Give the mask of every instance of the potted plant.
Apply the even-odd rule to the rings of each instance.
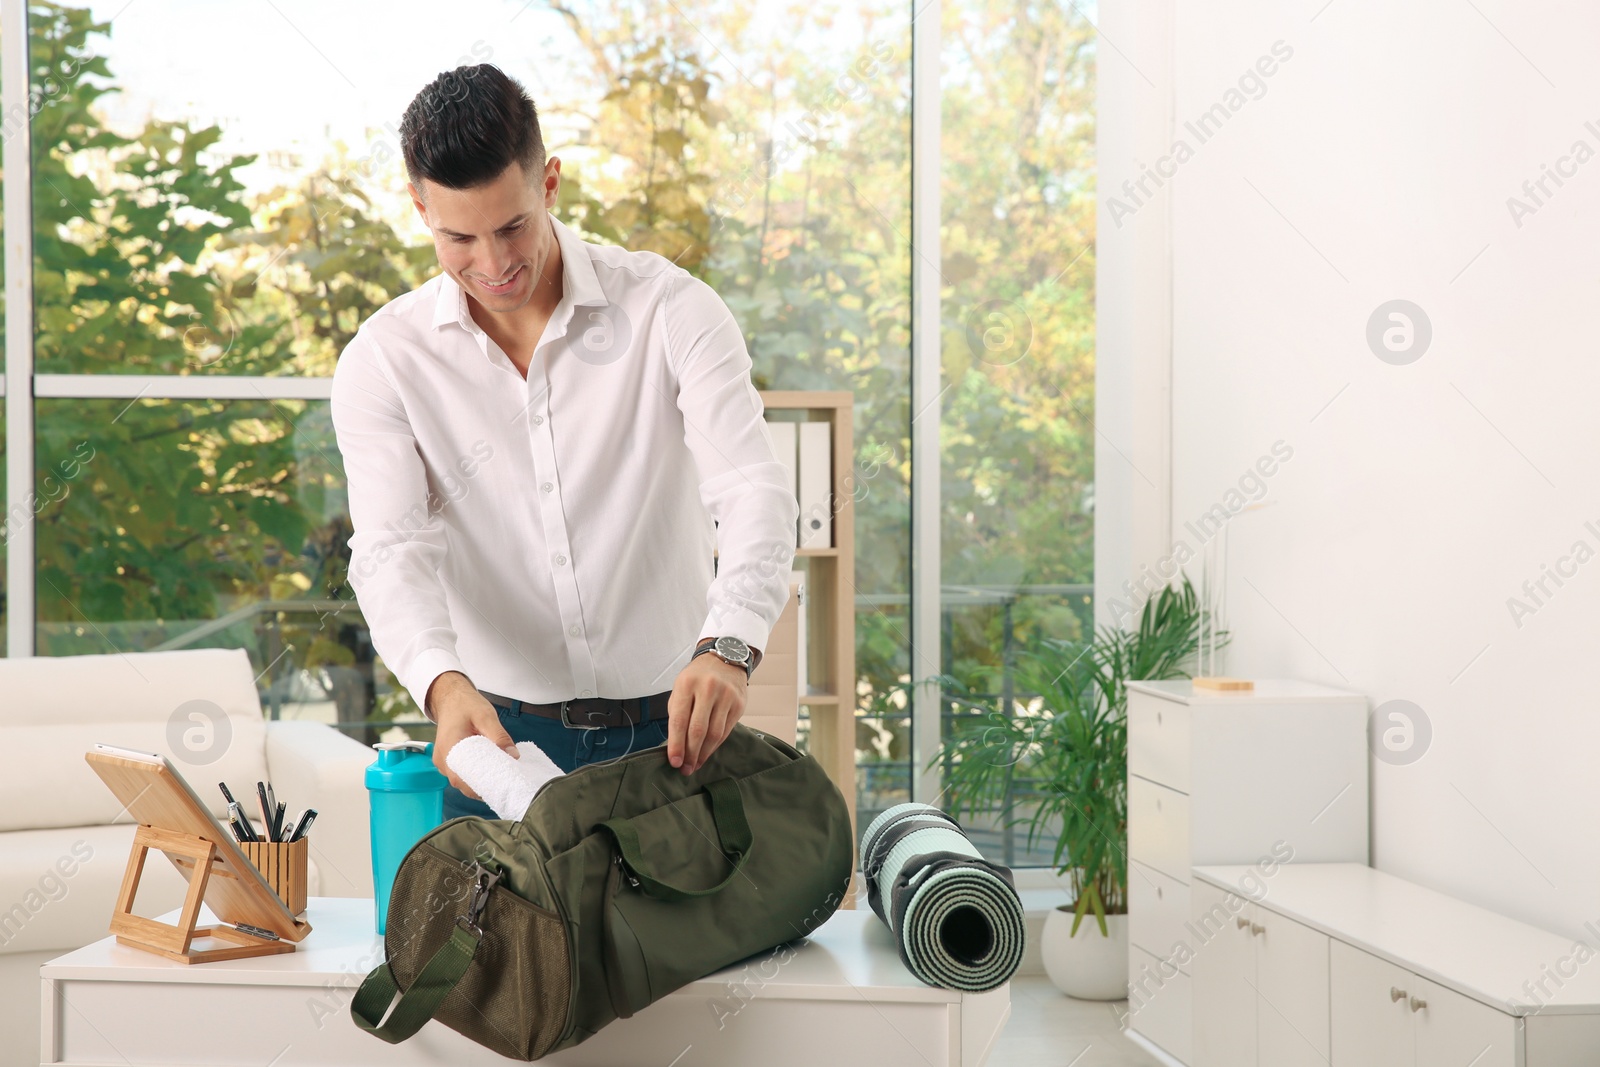
[[[1047,638],[1038,648],[1018,655],[1018,689],[1038,696],[1013,714],[994,713],[967,721],[953,730],[939,752],[952,813],[999,809],[1006,825],[1027,824],[1029,845],[1058,827],[1052,866],[1068,879],[1074,899],[1048,916],[1041,945],[1046,970],[1060,990],[1079,999],[1116,1000],[1127,995],[1126,688],[1130,680],[1181,678],[1197,650],[1203,608],[1186,576],[1179,585],[1167,586],[1145,603],[1134,630],[1102,627],[1088,643]]]

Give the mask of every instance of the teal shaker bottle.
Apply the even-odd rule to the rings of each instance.
[[[385,934],[387,906],[393,882],[401,862],[416,842],[442,822],[444,792],[448,781],[432,764],[432,743],[417,741],[375,744],[379,757],[365,771],[365,784],[369,791],[371,848],[376,906],[376,933]]]

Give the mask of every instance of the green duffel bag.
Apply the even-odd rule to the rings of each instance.
[[[691,777],[670,766],[662,745],[556,778],[540,789],[521,821],[458,817],[441,824],[412,846],[397,872],[387,912],[384,962],[368,974],[350,1004],[355,1024],[392,1044],[408,1039],[432,1018],[506,1057],[528,1061],[577,1044],[693,980],[811,932],[838,908],[854,870],[854,844],[844,798],[817,762],[777,738],[738,724],[703,767]]]

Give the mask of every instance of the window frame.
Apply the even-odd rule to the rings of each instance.
[[[911,575],[910,595],[913,760],[912,799],[935,802],[941,789],[935,756],[940,740],[941,695],[935,676],[941,672],[942,565],[940,540],[941,398],[945,388],[941,374],[940,185],[941,168],[940,33],[942,0],[908,0],[911,23],[911,411]],[[5,568],[9,606],[5,653],[11,657],[34,656],[36,647],[36,548],[34,518],[36,400],[68,398],[181,399],[330,399],[332,377],[64,374],[35,372],[33,284],[33,208],[31,195],[4,197],[6,327],[0,389],[5,409],[7,535]],[[0,0],[0,112],[19,123],[0,153],[10,189],[32,190],[28,0]]]

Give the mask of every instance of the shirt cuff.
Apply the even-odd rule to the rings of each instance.
[[[403,683],[428,722],[437,722],[426,703],[427,694],[434,680],[444,673],[455,671],[465,674],[459,659],[454,652],[439,647],[422,651],[408,667],[407,676]]]
[[[729,611],[714,609],[709,613],[699,632],[701,638],[729,636],[737,637],[753,648],[760,649],[764,658],[770,636],[771,626],[758,614],[742,608]]]

